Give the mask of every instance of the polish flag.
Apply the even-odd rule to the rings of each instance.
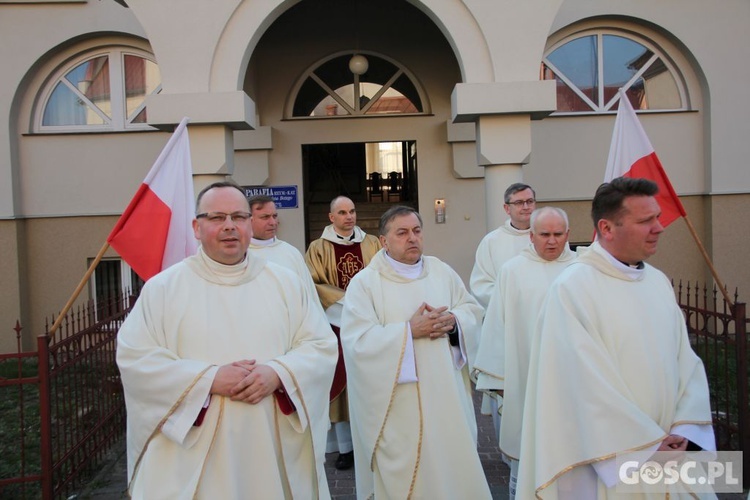
[[[686,217],[686,211],[674,190],[647,136],[640,123],[632,106],[623,89],[619,89],[620,101],[605,173],[605,183],[619,177],[646,178],[656,183],[659,188],[659,192],[655,197],[662,211],[660,222],[665,228],[679,217]]]
[[[191,226],[194,215],[194,193],[187,127],[188,118],[183,118],[159,156],[123,214],[106,240],[144,281],[197,251],[197,244]]]

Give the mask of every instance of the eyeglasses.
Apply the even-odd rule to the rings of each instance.
[[[535,199],[531,198],[530,199],[524,200],[519,200],[507,203],[508,205],[512,205],[518,208],[520,208],[524,206],[534,206],[536,202]]]
[[[251,214],[247,212],[234,212],[230,214],[225,213],[221,212],[208,212],[206,213],[201,213],[196,215],[196,219],[205,218],[212,224],[222,224],[226,221],[227,217],[231,218],[232,222],[237,223],[243,223],[247,221],[251,216]]]

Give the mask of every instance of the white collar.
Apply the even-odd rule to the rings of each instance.
[[[405,278],[410,279],[416,279],[421,275],[423,267],[423,261],[422,257],[416,264],[407,264],[397,261],[389,256],[386,251],[384,254],[387,260],[396,273]]]
[[[260,247],[265,247],[270,246],[276,242],[276,237],[274,237],[270,239],[264,240],[260,240],[253,237],[252,239],[251,237],[251,244]]]

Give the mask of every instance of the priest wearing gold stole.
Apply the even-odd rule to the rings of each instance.
[[[518,498],[569,499],[577,500],[619,498],[617,457],[629,452],[653,453],[658,451],[715,450],[707,380],[703,365],[691,348],[684,319],[667,276],[643,261],[655,253],[662,226],[659,221],[660,209],[654,195],[659,191],[655,183],[645,179],[619,178],[599,186],[591,206],[598,239],[552,283],[540,315],[537,337],[533,343],[525,405],[518,484]],[[676,482],[667,498],[694,498],[687,490],[690,486]],[[626,498],[651,498],[646,491]],[[652,497],[665,498],[664,492]]]
[[[368,266],[353,278],[347,290],[342,321],[341,338],[347,369],[354,448],[357,497],[361,499],[490,499],[490,492],[476,449],[477,430],[471,395],[468,363],[476,353],[482,309],[465,288],[456,272],[437,258],[422,255],[422,222],[418,213],[410,207],[395,206],[381,217],[379,232],[383,247]]]
[[[305,255],[305,259],[322,304],[334,332],[338,337],[345,293],[352,278],[367,265],[380,248],[380,242],[375,236],[369,235],[356,225],[357,219],[355,206],[351,199],[344,196],[339,196],[331,201],[329,216],[331,224],[324,228],[321,238],[311,242]],[[353,456],[346,385],[346,371],[339,344],[339,359],[330,393],[330,419],[333,424],[329,437],[329,451],[338,451],[339,455],[335,463],[337,469],[346,470],[353,466]]]
[[[515,497],[516,484],[526,386],[530,353],[539,311],[552,281],[576,258],[568,245],[568,216],[562,209],[548,206],[535,210],[530,218],[530,244],[517,256],[505,263],[501,269],[497,284],[494,288],[484,319],[479,350],[474,367],[477,373],[476,390],[499,393],[503,398],[503,418],[499,441],[500,450],[511,462],[511,472],[509,484],[511,500]]]
[[[198,253],[148,280],[135,306],[118,333],[117,362],[122,376],[127,412],[127,440],[129,491],[132,498],[163,499],[330,498],[324,466],[325,441],[328,424],[328,393],[336,361],[336,340],[322,311],[301,280],[289,270],[250,255],[247,249],[252,234],[248,202],[242,190],[234,184],[223,182],[210,185],[199,194],[193,228],[201,244]]]

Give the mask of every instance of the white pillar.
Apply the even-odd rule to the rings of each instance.
[[[504,202],[503,195],[509,185],[523,180],[522,166],[529,161],[531,145],[530,115],[518,114],[516,115],[496,115],[480,116],[476,125],[477,147],[479,163],[485,167],[485,203],[487,231],[493,230],[503,223],[507,217],[503,207]]]

